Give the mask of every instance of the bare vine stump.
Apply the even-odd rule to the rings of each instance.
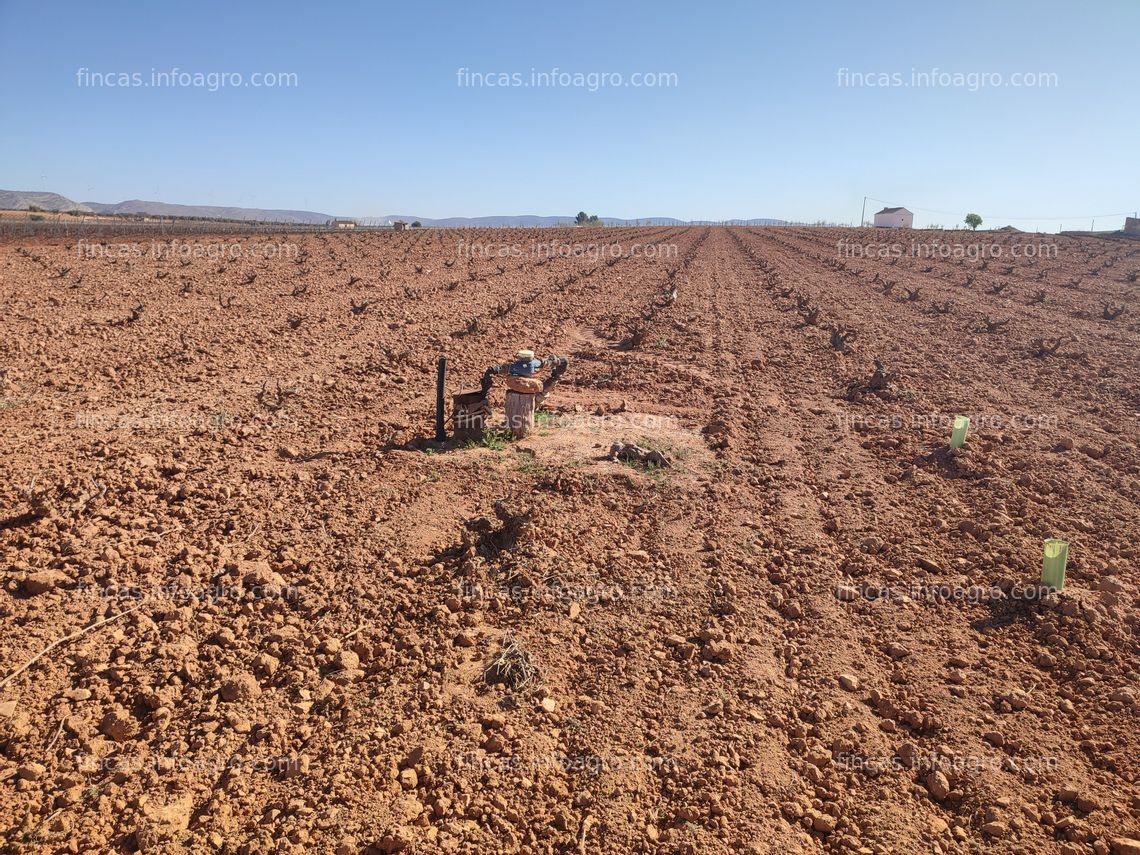
[[[481,389],[468,389],[452,395],[452,414],[454,426],[453,435],[459,441],[478,440],[483,437],[487,419],[490,413],[490,406]]]
[[[505,408],[508,427],[516,438],[524,438],[530,433],[534,425],[534,416],[536,405],[536,396],[532,394],[526,394],[508,390],[506,394]]]

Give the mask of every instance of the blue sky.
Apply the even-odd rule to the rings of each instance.
[[[916,210],[916,224],[959,222],[966,211],[979,211],[989,225],[1088,228],[1090,215],[1129,213],[1140,206],[1140,93],[1135,84],[1140,2],[1121,0],[1076,5],[1058,2],[879,2],[571,3],[240,3],[0,2],[1,188],[54,191],[83,202],[142,198],[184,203],[306,209],[348,216],[410,214],[428,217],[516,214],[572,215],[581,209],[615,217],[771,218],[857,222],[864,195]],[[174,70],[204,74],[278,72],[296,75],[292,87],[98,86],[93,75]],[[556,68],[565,73],[673,74],[672,85],[480,87],[459,72],[529,75]],[[857,85],[859,76],[933,71],[974,76],[902,87]],[[1052,75],[1050,85],[1010,86],[1017,73]]]

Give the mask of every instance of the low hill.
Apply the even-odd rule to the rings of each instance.
[[[99,214],[112,215],[138,214],[199,219],[219,219],[308,224],[322,224],[332,219],[331,215],[317,212],[296,210],[265,209],[196,205],[186,205],[144,200],[129,200],[115,203],[84,202],[89,209]]]
[[[93,213],[92,209],[82,204],[56,193],[35,191],[18,191],[0,190],[0,209],[11,210],[27,210],[34,207],[46,211],[68,211],[77,210],[87,213]]]

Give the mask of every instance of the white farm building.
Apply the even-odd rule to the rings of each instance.
[[[903,207],[884,207],[881,211],[874,213],[874,227],[897,228],[913,228],[913,213]]]

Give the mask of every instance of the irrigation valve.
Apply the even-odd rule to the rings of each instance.
[[[482,436],[490,410],[488,399],[496,377],[501,377],[506,390],[506,408],[507,426],[517,438],[525,437],[533,428],[535,410],[569,367],[568,358],[556,356],[537,359],[533,350],[523,349],[517,352],[513,360],[488,367],[484,373],[479,389],[467,390],[453,396],[453,404],[456,438],[475,439]],[[550,372],[543,377],[538,376],[547,368]]]

